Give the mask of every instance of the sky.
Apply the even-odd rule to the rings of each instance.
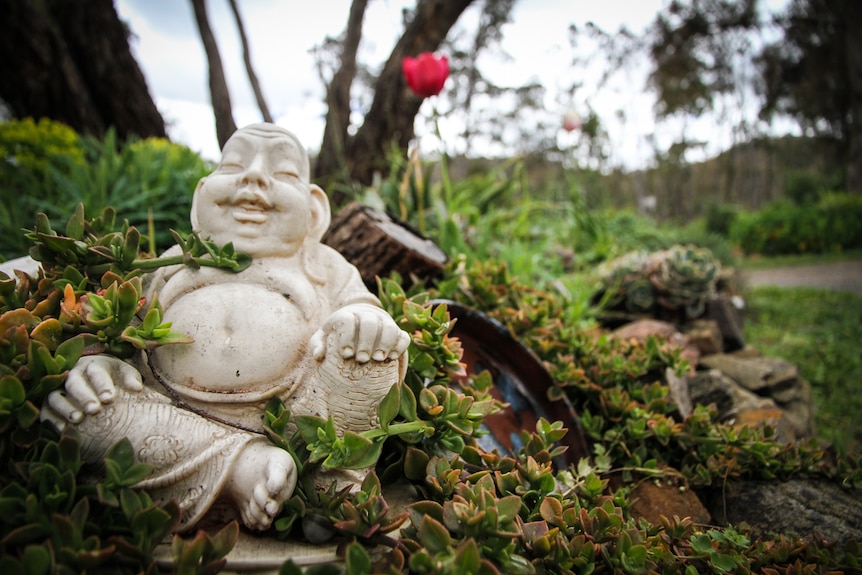
[[[653,96],[644,91],[645,70],[630,71],[599,95],[590,91],[590,78],[578,78],[585,86],[576,95],[562,92],[582,71],[571,66],[574,53],[568,39],[569,26],[593,22],[608,32],[624,26],[637,34],[649,24],[669,0],[519,0],[515,5],[511,22],[503,27],[502,49],[513,58],[509,61],[491,58],[481,62],[481,69],[492,81],[507,85],[522,85],[537,79],[546,87],[545,109],[561,118],[570,108],[585,114],[587,98],[607,127],[611,142],[609,163],[634,169],[646,166],[654,155],[648,138],[655,137],[667,146],[677,134],[677,128],[654,125],[652,114]],[[237,0],[250,43],[252,63],[275,122],[295,132],[311,151],[320,145],[324,124],[323,88],[311,50],[328,36],[337,37],[345,28],[351,0],[319,0],[313,3],[279,0]],[[146,78],[152,96],[167,123],[170,138],[188,146],[210,160],[219,158],[219,153],[209,95],[207,63],[189,0],[115,0],[116,9],[132,31],[131,48]],[[247,79],[238,32],[227,0],[206,0],[209,18],[215,33],[229,87],[237,126],[258,122],[261,118]],[[384,63],[401,31],[401,8],[415,6],[415,0],[371,0],[367,10],[359,59],[373,66]],[[713,141],[706,154],[718,152],[725,137],[717,125],[704,125],[703,132]],[[466,26],[477,21],[477,10],[471,6],[458,23]],[[420,147],[437,145],[430,134],[424,134],[416,124]],[[625,110],[626,122],[618,121],[618,110]],[[561,131],[560,138],[578,137]]]

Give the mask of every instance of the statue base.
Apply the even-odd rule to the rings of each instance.
[[[346,541],[335,537],[331,543],[315,544],[291,540],[280,540],[262,535],[256,535],[241,529],[236,543],[231,551],[226,555],[227,562],[222,572],[229,573],[263,575],[276,575],[287,560],[291,560],[300,568],[329,563],[342,563],[343,559],[338,554],[338,546]],[[417,501],[417,494],[415,488],[406,482],[385,486],[383,490],[386,500],[390,507],[390,516],[394,517],[406,511],[407,506]],[[173,572],[173,564],[170,538],[159,545],[154,552],[154,559],[159,569],[165,572]],[[385,545],[368,549],[373,559],[389,550]],[[409,518],[400,529],[387,534],[394,539],[399,539],[401,530],[409,525]]]

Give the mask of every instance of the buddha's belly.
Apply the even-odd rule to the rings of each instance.
[[[164,321],[172,322],[172,328],[193,338],[195,343],[163,346],[153,352],[153,366],[167,383],[181,390],[229,394],[264,394],[275,387],[287,385],[313,331],[289,297],[258,286],[236,283],[228,283],[202,287],[178,298],[165,310]]]

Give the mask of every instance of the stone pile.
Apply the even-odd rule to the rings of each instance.
[[[737,306],[729,306],[730,297],[707,306],[707,316],[680,325],[648,318],[635,320],[613,330],[612,337],[642,339],[657,336],[680,348],[682,357],[689,360],[690,370],[682,379],[668,374],[671,395],[683,417],[696,405],[714,405],[720,421],[739,426],[771,425],[776,431],[778,441],[792,442],[814,437],[815,431],[810,384],[801,377],[796,366],[780,358],[763,356],[758,350],[744,345],[742,338],[742,318]],[[862,540],[862,502],[855,491],[825,479],[797,478],[787,481],[731,480],[719,490],[699,496],[672,478],[643,481],[632,489],[632,514],[656,523],[663,516],[690,517],[699,524],[746,524],[757,534],[791,534],[820,537],[833,541]]]

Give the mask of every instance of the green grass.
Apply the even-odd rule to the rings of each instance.
[[[796,255],[770,256],[750,256],[743,258],[738,258],[736,264],[740,269],[749,270],[755,270],[768,269],[778,267],[787,267],[848,261],[862,260],[862,250],[847,250],[849,251],[818,254]]]
[[[862,411],[862,355],[859,348],[862,337],[862,296],[842,292],[805,288],[781,288],[764,286],[751,289],[745,294],[749,310],[745,328],[746,342],[769,356],[780,357],[798,366],[801,376],[812,384],[817,436],[833,444],[840,452],[862,454],[862,421],[859,416]]]

